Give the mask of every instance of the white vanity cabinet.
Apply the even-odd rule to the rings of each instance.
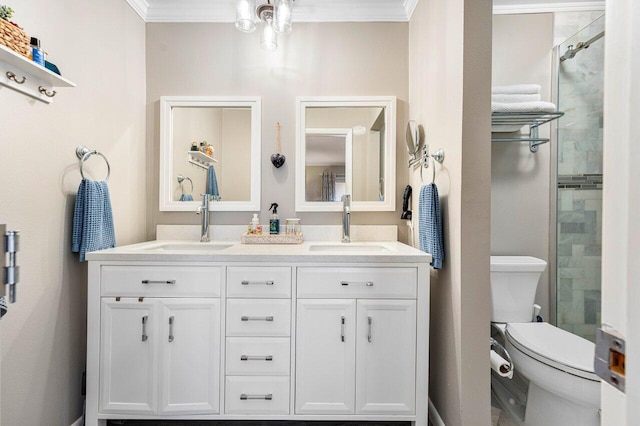
[[[298,268],[297,332],[296,341],[296,414],[362,414],[411,415],[415,413],[416,395],[416,320],[417,268],[318,268]],[[333,299],[317,298],[321,296]]]
[[[261,255],[195,256],[191,254],[165,254],[124,260],[127,256],[90,258],[89,273],[87,360],[87,426],[106,426],[107,419],[351,421],[406,421],[418,426],[427,426],[429,269],[424,254],[411,252],[412,257],[380,261],[381,257],[358,256],[351,262],[350,255],[337,257],[318,255],[306,257]]]

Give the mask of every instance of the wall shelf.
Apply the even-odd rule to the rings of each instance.
[[[492,137],[492,142],[529,142],[530,151],[534,153],[538,151],[538,146],[545,143],[549,142],[549,138],[539,138],[539,126],[562,117],[565,113],[558,111],[553,112],[492,112],[492,126],[518,126],[522,127],[529,126],[529,135],[523,134],[517,137],[506,137],[504,138]]]
[[[4,86],[21,93],[48,104],[52,102],[56,94],[55,87],[76,87],[74,83],[62,77],[39,65],[25,57],[0,44],[0,85]]]

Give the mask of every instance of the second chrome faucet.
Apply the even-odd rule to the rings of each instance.
[[[351,243],[350,234],[350,222],[351,200],[351,194],[346,194],[342,196],[343,209],[342,211],[343,215],[342,220],[342,235],[343,233],[342,242],[345,243]]]

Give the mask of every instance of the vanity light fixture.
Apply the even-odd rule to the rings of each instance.
[[[262,31],[260,44],[262,48],[272,51],[277,49],[277,33],[286,34],[291,33],[292,27],[291,23],[293,0],[267,0],[267,3],[261,4],[256,8],[256,0],[236,0],[236,21],[235,25],[238,30],[249,33],[255,31],[257,27],[256,21],[261,22],[262,27]]]

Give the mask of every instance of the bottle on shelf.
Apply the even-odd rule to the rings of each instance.
[[[31,37],[30,41],[31,49],[31,58],[33,62],[35,62],[44,67],[45,65],[45,55],[43,51],[40,46],[40,40],[35,37]]]

